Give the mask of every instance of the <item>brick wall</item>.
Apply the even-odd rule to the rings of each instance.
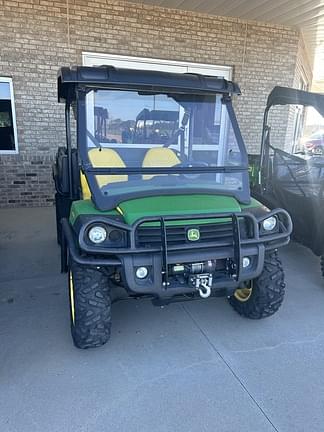
[[[259,148],[263,110],[268,92],[277,84],[292,85],[295,77],[299,35],[295,30],[285,27],[212,16],[111,0],[88,1],[84,0],[0,0],[0,76],[11,76],[14,82],[19,146],[19,156],[0,156],[0,206],[46,205],[52,202],[53,192],[50,167],[57,146],[64,143],[63,107],[56,102],[56,76],[58,68],[63,65],[80,64],[82,51],[92,51],[234,66],[234,78],[241,86],[244,95],[235,102],[243,134],[250,152],[257,153]]]

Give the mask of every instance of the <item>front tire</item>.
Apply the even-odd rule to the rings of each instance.
[[[320,258],[321,273],[324,278],[324,256],[323,254]]]
[[[84,349],[98,347],[105,344],[110,339],[111,325],[111,304],[110,289],[107,276],[106,276],[98,270],[92,267],[82,266],[72,263],[68,276],[70,304],[71,324],[71,333],[74,344],[77,348]]]
[[[229,298],[229,302],[236,312],[245,317],[252,319],[259,319],[268,317],[277,312],[283,302],[285,291],[284,274],[281,262],[276,251],[271,251],[273,252],[266,253],[263,271],[259,277],[250,282],[247,287],[236,290],[234,294]]]

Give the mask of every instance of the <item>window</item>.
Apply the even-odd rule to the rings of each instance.
[[[4,78],[0,77],[0,154],[14,154],[18,152],[17,134],[16,127],[16,122],[14,102],[14,98],[12,80],[11,78]]]
[[[116,149],[122,155],[128,166],[141,166],[144,154],[149,148],[160,147],[169,148],[184,155],[187,161],[190,158],[206,165],[224,166],[229,164],[240,165],[242,161],[233,128],[226,107],[221,103],[222,95],[194,96],[174,94],[145,94],[141,92],[122,90],[97,90],[88,92],[86,99],[87,135],[87,142],[89,149],[96,147],[102,148],[106,147]]]
[[[101,89],[89,90],[86,97],[85,111],[86,124],[79,125],[79,144],[86,145],[88,157],[93,167],[132,169],[134,173],[130,172],[122,174],[110,173],[96,176],[101,198],[108,199],[130,193],[158,190],[192,189],[193,193],[199,190],[210,191],[229,191],[234,196],[241,193],[243,189],[244,171],[242,167],[244,160],[238,137],[232,125],[233,118],[220,94],[208,95],[197,95],[173,93],[149,93],[142,91]],[[172,171],[162,173],[154,170],[161,168]],[[221,173],[219,168],[227,168],[226,173]],[[142,170],[154,169],[147,174]]]

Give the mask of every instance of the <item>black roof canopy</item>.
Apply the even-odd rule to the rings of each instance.
[[[294,105],[313,106],[324,117],[324,95],[319,94],[291,88],[276,86],[271,92],[268,97],[267,102],[267,109],[274,105]]]
[[[69,93],[69,89],[73,90],[78,85],[92,86],[98,88],[135,89],[153,93],[160,92],[199,94],[213,94],[217,93],[230,94],[241,94],[240,89],[238,85],[233,82],[218,77],[187,73],[183,74],[155,71],[120,69],[111,66],[89,67],[78,66],[73,68],[63,67],[59,70],[58,77],[58,98],[59,102],[64,102],[70,93],[72,99],[75,98],[75,91]]]

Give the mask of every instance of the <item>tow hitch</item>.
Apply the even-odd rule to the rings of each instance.
[[[199,275],[194,275],[189,278],[190,282],[198,291],[201,298],[208,298],[211,294],[211,288],[213,279],[212,274],[201,274]]]

